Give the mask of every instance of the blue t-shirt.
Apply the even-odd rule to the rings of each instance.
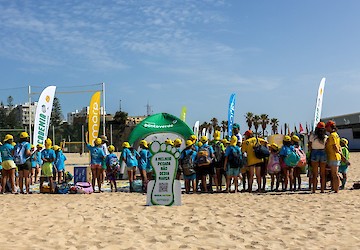
[[[28,159],[31,157],[26,155],[26,151],[29,150],[30,152],[31,148],[31,144],[29,142],[25,141],[22,142],[17,144],[16,146],[19,146],[24,147],[25,151],[24,149],[24,153],[23,155],[24,159]]]
[[[58,171],[64,170],[65,168],[65,162],[67,159],[65,155],[63,154],[62,150],[59,150],[56,154],[55,166],[57,167]]]
[[[140,159],[138,161],[138,167],[144,170],[149,166],[150,159],[152,155],[148,149],[141,149],[140,153],[139,151]]]
[[[131,150],[127,148],[125,148],[122,153],[121,159],[125,160],[127,167],[137,167],[138,165],[138,160],[137,160],[140,156],[138,152],[135,150]]]
[[[211,146],[206,143],[207,144],[203,144],[199,149],[199,150],[203,148],[208,147],[208,148],[210,155],[210,156],[214,154],[214,150],[212,146]]]
[[[44,149],[41,153],[41,158],[44,159],[51,159],[55,160],[56,158],[55,151],[52,149]]]
[[[9,160],[13,160],[12,152],[14,148],[11,144],[7,143],[3,143],[5,144],[1,146],[0,149],[2,160],[3,161]]]
[[[36,159],[36,163],[41,166],[43,163],[41,156],[41,151],[36,151],[35,155],[34,153]]]
[[[293,151],[294,151],[294,146],[290,145],[292,146],[289,146],[283,145],[280,151],[279,156],[283,157],[284,158],[288,155]]]
[[[230,157],[228,156],[232,155],[233,150],[237,151],[238,154],[241,155],[241,151],[240,147],[236,145],[237,146],[228,146],[225,151],[225,157]]]
[[[194,163],[196,156],[196,151],[191,149],[185,149],[181,152],[180,157],[179,159],[181,160],[185,158],[185,156],[190,155],[188,154],[192,153],[192,159]]]
[[[89,144],[87,144],[87,148],[89,149],[91,157],[91,164],[98,164],[102,165],[105,154],[102,148],[100,147],[92,146]]]
[[[113,153],[111,153],[107,155],[105,159],[106,166],[109,167],[113,167],[110,165],[112,165],[116,164],[114,163],[119,164],[119,162],[117,156]]]

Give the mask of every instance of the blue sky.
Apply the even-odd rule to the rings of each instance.
[[[323,117],[359,112],[360,76],[360,31],[359,1],[312,0],[236,1],[195,0],[171,1],[112,0],[96,1],[14,1],[0,0],[0,85],[2,100],[6,103],[6,97],[11,94],[17,103],[27,101],[27,85],[32,85],[35,92],[40,92],[46,85],[57,85],[59,91],[92,90],[94,86],[78,88],[68,87],[105,82],[107,112],[116,113],[121,99],[122,109],[132,115],[145,115],[148,101],[154,113],[166,112],[179,116],[182,106],[188,106],[187,121],[191,127],[196,120],[208,121],[213,117],[223,120],[227,119],[228,100],[231,93],[236,93],[235,121],[239,122],[245,131],[245,113],[266,114],[292,126],[300,122],[304,125],[313,120],[317,90],[322,77],[327,77],[323,106]],[[58,94],[64,114],[87,105],[90,99],[91,93],[75,94]]]

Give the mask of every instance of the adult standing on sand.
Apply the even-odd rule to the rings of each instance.
[[[312,170],[312,193],[315,193],[317,188],[319,168],[320,168],[320,177],[321,189],[321,193],[324,193],[326,182],[326,166],[327,158],[326,154],[325,149],[327,138],[325,127],[325,122],[319,122],[316,127],[314,133],[310,135],[310,138],[308,146],[309,147],[310,155]]]
[[[101,135],[100,138],[102,141],[102,149],[105,155],[105,157],[110,154],[108,150],[108,145],[107,147],[108,141],[108,140],[106,136],[107,135]],[[101,179],[102,185],[104,182],[105,176],[105,172],[107,168],[105,158],[104,159],[104,160],[102,164]]]
[[[331,120],[329,120],[326,124],[325,129],[326,127],[326,131],[330,134],[326,142],[327,163],[331,170],[332,184],[332,189],[336,194],[337,192],[338,194],[340,181],[338,173],[338,168],[342,159],[345,160],[345,158],[342,153],[340,143],[340,138],[337,132],[337,128],[335,122]]]
[[[86,133],[85,139],[86,137],[87,148],[88,148],[90,152],[90,156],[91,160],[90,164],[92,175],[92,185],[95,190],[95,180],[97,180],[98,188],[99,192],[103,192],[101,190],[101,185],[102,183],[101,178],[101,174],[103,170],[102,167],[103,161],[105,157],[105,154],[102,148],[102,142],[101,138],[96,138],[94,142],[94,146],[90,145],[88,141],[88,133]]]
[[[261,167],[263,163],[263,159],[260,159],[255,156],[254,147],[256,146],[257,142],[261,144],[266,144],[266,141],[263,139],[254,137],[253,133],[251,130],[247,130],[244,135],[245,135],[245,140],[242,144],[242,145],[241,149],[243,153],[246,153],[247,157],[247,164],[249,169],[248,178],[249,176],[248,185],[248,192],[252,193],[252,189],[254,174],[254,170],[256,173],[256,175],[258,187],[257,191],[261,193],[261,180],[262,182],[261,173]]]

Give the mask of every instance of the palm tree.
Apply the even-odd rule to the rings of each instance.
[[[252,125],[253,127],[253,122],[254,114],[250,112],[247,112],[245,116],[247,125],[248,125],[249,130],[251,130]]]
[[[261,114],[260,116],[262,131],[262,135],[265,136],[265,131],[270,121],[269,120],[269,116],[266,114]]]
[[[214,118],[211,119],[210,122],[212,126],[214,129],[218,127],[218,119],[214,117]]]
[[[254,126],[256,135],[257,135],[257,133],[259,126],[261,123],[261,119],[259,115],[254,115],[252,121],[252,122]]]
[[[273,134],[279,133],[278,132],[279,120],[276,118],[272,118],[270,121],[270,122],[272,129]]]
[[[203,122],[199,127],[199,136],[202,135],[202,132],[205,127],[206,131],[208,129],[208,125],[210,125],[206,122]]]
[[[227,132],[228,126],[228,121],[223,120],[222,122],[221,120],[221,126],[223,134],[223,138],[225,138],[225,132]]]

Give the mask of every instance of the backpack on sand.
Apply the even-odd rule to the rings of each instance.
[[[208,147],[204,147],[200,148],[197,154],[197,165],[200,166],[209,166],[211,162],[209,147],[207,146]]]
[[[75,187],[77,191],[76,193],[81,194],[90,194],[94,192],[93,188],[91,184],[92,183],[86,182],[77,182],[75,185]]]

